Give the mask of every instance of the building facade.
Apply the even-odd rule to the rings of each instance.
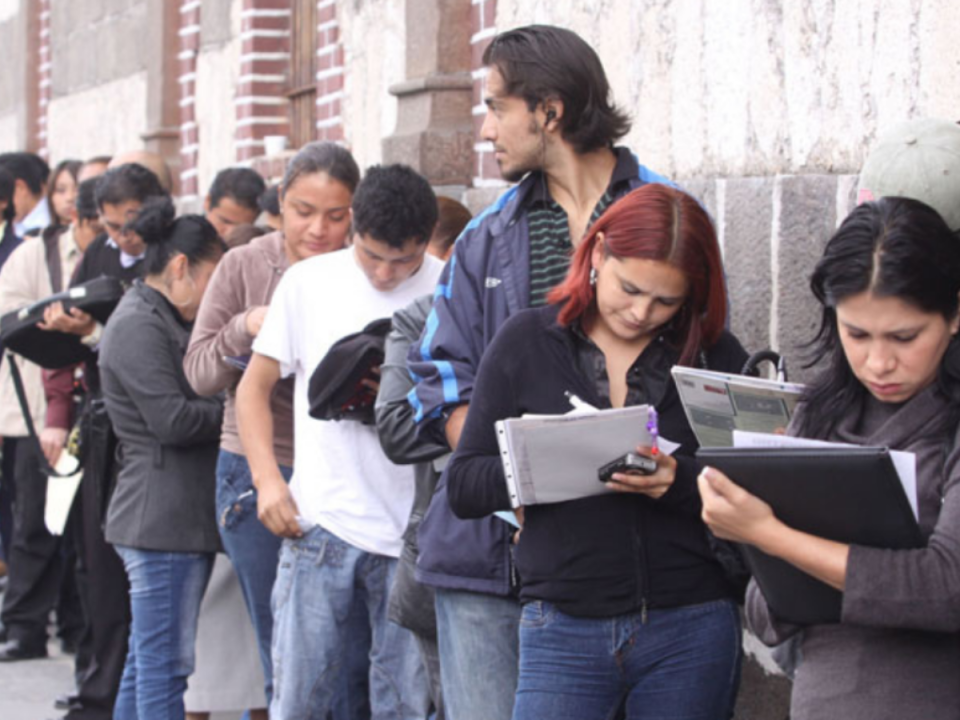
[[[534,22],[562,25],[577,31],[597,50],[608,72],[616,100],[635,120],[626,142],[647,166],[677,180],[705,203],[716,221],[731,287],[732,327],[749,349],[773,347],[785,353],[802,380],[797,345],[811,336],[817,319],[806,281],[826,239],[854,204],[856,175],[871,143],[888,126],[916,116],[960,117],[960,4],[952,0],[369,0],[1,0],[0,47],[5,49],[7,71],[0,76],[0,150],[31,149],[54,161],[144,147],[163,153],[175,170],[181,204],[196,208],[218,169],[246,163],[277,179],[293,149],[316,138],[344,142],[363,167],[380,162],[405,161],[422,171],[440,191],[479,209],[503,189],[490,148],[476,138],[484,114],[482,52],[496,32]],[[760,653],[761,661],[746,670],[750,688],[739,717],[771,717],[772,707],[782,707],[785,683],[764,676],[771,663]],[[290,150],[265,155],[266,137],[284,137]]]

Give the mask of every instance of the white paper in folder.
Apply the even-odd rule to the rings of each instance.
[[[613,492],[598,480],[598,468],[641,445],[649,445],[651,440],[647,427],[649,405],[640,405],[626,408],[581,412],[552,416],[541,415],[507,419],[495,424],[512,507],[559,502]],[[678,446],[660,437],[658,448],[671,454]]]

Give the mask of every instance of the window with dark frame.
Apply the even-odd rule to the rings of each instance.
[[[291,148],[297,149],[316,139],[316,65],[317,43],[317,0],[293,0],[292,5],[290,82],[286,96],[288,100],[290,137]]]

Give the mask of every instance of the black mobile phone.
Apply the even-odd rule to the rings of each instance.
[[[608,482],[614,473],[622,473],[648,475],[654,473],[657,468],[657,464],[654,459],[635,453],[631,452],[623,455],[599,468],[598,473],[598,478],[600,482]]]

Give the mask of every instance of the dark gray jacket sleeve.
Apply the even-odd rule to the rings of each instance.
[[[126,408],[119,408],[120,412],[137,412],[155,439],[162,445],[187,446],[209,442],[219,438],[223,408],[222,401],[216,397],[199,398],[188,388],[182,367],[182,358],[176,355],[173,343],[162,320],[157,317],[140,315],[116,318],[123,326],[112,329],[113,341],[101,347],[100,359],[123,389],[127,397]]]
[[[375,407],[376,424],[381,445],[388,458],[396,464],[410,464],[430,461],[450,451],[448,446],[434,442],[425,441],[417,436],[417,425],[414,418],[414,410],[407,397],[416,385],[407,367],[407,357],[410,346],[419,339],[432,305],[432,296],[424,296],[394,314],[392,331],[387,336],[385,347],[385,360],[381,367],[380,387]]]

